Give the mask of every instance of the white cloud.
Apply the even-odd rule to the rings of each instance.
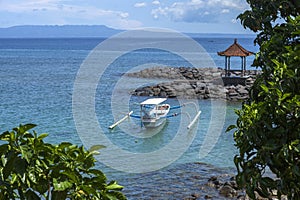
[[[142,7],[146,7],[148,5],[144,2],[138,2],[140,3],[136,3],[135,2],[134,7],[138,8]]]
[[[123,19],[112,19],[114,20],[110,21],[108,25],[114,28],[121,29],[123,29],[127,30],[139,28],[143,26],[143,24],[139,21],[135,20]]]
[[[12,2],[5,1],[1,3],[0,11],[4,11],[11,14],[11,16],[18,14],[22,15],[22,19],[15,21],[15,24],[55,24],[59,25],[70,24],[104,24],[112,27],[126,29],[138,28],[142,25],[141,21],[130,19],[130,13],[116,10],[105,9],[99,8],[95,6],[85,5],[76,5],[71,2],[73,1],[51,0],[25,0],[27,1],[19,0],[12,0]]]
[[[160,5],[160,1],[156,0],[155,0],[151,3],[154,5]]]
[[[220,12],[224,14],[226,13],[230,13],[230,10],[228,9],[224,9]]]
[[[121,18],[128,18],[129,17],[129,13],[125,12],[120,12],[119,15]]]
[[[20,1],[17,3],[11,4],[13,3],[3,4],[1,5],[0,10],[4,10],[8,12],[15,13],[30,13],[33,11],[40,11],[65,12],[69,14],[77,14],[81,12],[85,12],[85,16],[105,16],[105,15],[109,16],[113,15],[123,17],[121,18],[128,17],[128,13],[119,11],[101,9],[96,7],[90,6],[81,6],[69,4],[65,4],[61,2],[64,2],[60,0],[38,0],[40,1],[33,0],[29,0],[27,1]]]
[[[205,23],[216,22],[222,18],[221,14],[234,13],[241,13],[248,5],[242,0],[208,0],[210,1],[204,0],[188,0],[186,1],[181,1],[175,2],[168,6],[160,7],[153,9],[151,13],[153,18],[157,19],[160,17],[168,17],[170,20],[180,22],[203,22]]]
[[[158,7],[158,8],[151,11],[152,16],[156,19],[160,18],[158,17],[161,16],[167,16],[168,14],[168,7],[162,8],[163,7]]]

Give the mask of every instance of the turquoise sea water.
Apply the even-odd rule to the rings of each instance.
[[[35,129],[40,133],[45,132],[49,133],[48,142],[56,143],[66,141],[78,144],[82,144],[74,123],[72,108],[72,99],[74,83],[79,69],[82,63],[94,47],[104,40],[99,38],[84,38],[78,39],[64,38],[62,39],[0,39],[0,132],[9,130],[21,123],[34,123],[38,125]],[[170,168],[193,162],[203,162],[213,166],[217,169],[234,167],[232,160],[236,150],[233,144],[232,134],[225,132],[226,126],[235,123],[236,117],[233,110],[240,107],[240,103],[226,102],[226,111],[225,122],[222,128],[222,134],[216,139],[216,144],[208,155],[203,158],[199,159],[199,150],[206,136],[207,130],[212,118],[212,105],[215,103],[210,100],[199,100],[199,105],[202,112],[195,137],[188,149]],[[114,62],[112,70],[107,70],[101,79],[95,95],[96,103],[95,108],[100,127],[108,127],[113,122],[112,109],[110,103],[110,98],[117,80],[125,73],[137,64],[152,62],[175,67],[188,66],[187,62],[170,53],[152,49],[141,49],[130,53]],[[112,131],[104,128],[104,134],[117,145],[129,151],[142,153],[154,151],[169,143],[174,137],[180,122],[180,118],[173,118],[168,120],[166,125],[155,135],[139,130],[131,129],[132,133],[143,134],[148,134],[152,136],[141,138],[126,135],[119,127]],[[213,59],[217,67],[223,67],[225,58],[217,56],[216,52],[224,50],[233,43],[234,38],[198,38],[197,40]],[[124,177],[123,183],[128,183],[125,178],[132,175],[118,171],[99,163],[104,172],[111,178]],[[256,52],[257,48],[253,44],[253,38],[240,38],[238,42],[248,50]],[[135,109],[136,102],[141,102],[145,97],[130,97],[130,109]],[[240,66],[240,58],[232,59],[232,66]],[[169,98],[168,102],[172,105],[178,105],[178,100]],[[129,91],[120,90],[118,95],[128,95]],[[249,57],[247,62],[248,66],[252,63],[253,57]],[[126,84],[125,89],[132,90],[131,86]],[[151,84],[158,80],[146,80]],[[129,123],[139,123],[133,120]],[[135,79],[136,82],[145,80]],[[85,134],[90,134],[88,129]],[[207,167],[203,165],[203,170]]]

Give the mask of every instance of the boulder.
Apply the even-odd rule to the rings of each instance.
[[[245,87],[241,88],[238,88],[237,91],[239,94],[244,95],[248,95],[249,92],[245,89]]]
[[[219,194],[225,197],[227,197],[231,198],[237,196],[238,193],[237,192],[234,188],[229,185],[225,185],[221,187],[219,191]]]

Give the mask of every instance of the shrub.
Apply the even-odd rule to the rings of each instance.
[[[32,134],[28,131],[36,126],[32,124],[26,124],[5,132],[0,135],[1,144],[0,149],[1,160],[0,161],[0,199],[55,199],[59,200],[64,199],[127,199],[120,191],[123,187],[119,185],[114,180],[108,183],[105,175],[99,170],[94,168],[96,160],[93,156],[97,151],[86,151],[83,147],[79,147],[70,143],[63,142],[57,145],[50,144],[42,141],[49,134],[37,134],[34,130]]]

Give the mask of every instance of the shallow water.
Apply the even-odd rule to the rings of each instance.
[[[130,199],[179,199],[192,198],[193,195],[199,197],[196,199],[206,199],[206,195],[214,199],[232,199],[230,198],[226,198],[220,195],[218,191],[214,188],[207,186],[208,180],[213,176],[221,177],[223,183],[224,182],[228,181],[233,177],[234,170],[231,168],[222,169],[213,167],[212,165],[208,165],[203,163],[191,163],[187,164],[181,164],[167,169],[163,169],[159,171],[150,173],[142,174],[127,175],[126,178],[120,178],[118,183],[125,185],[123,192]]]
[[[83,136],[78,134],[73,117],[72,106],[72,100],[75,80],[81,65],[90,52],[102,39],[90,39],[0,39],[0,128],[2,132],[11,129],[21,123],[34,123],[38,125],[35,129],[39,133],[45,132],[49,133],[48,142],[55,143],[66,141],[81,145]],[[190,138],[185,138],[181,141],[176,141],[177,149],[183,153],[177,155],[178,159],[160,170],[143,174],[134,174],[122,172],[99,163],[99,167],[107,174],[108,178],[120,180],[121,184],[127,186],[124,192],[134,199],[144,198],[149,199],[180,199],[189,194],[188,188],[196,191],[201,184],[213,173],[232,172],[233,166],[232,159],[236,151],[233,142],[232,133],[225,133],[226,126],[235,123],[236,117],[233,110],[240,107],[240,103],[221,102],[206,100],[198,100],[197,104],[202,112],[197,124],[197,128],[190,133]],[[190,119],[187,114],[183,114],[177,118],[170,118],[161,130],[150,131],[141,129],[137,120],[132,119],[111,131],[107,128],[115,119],[121,117],[130,110],[139,113],[137,103],[142,101],[146,98],[130,96],[129,91],[139,86],[157,82],[159,80],[141,79],[136,79],[122,76],[127,72],[139,69],[134,67],[152,62],[156,65],[165,65],[177,67],[189,65],[186,61],[181,59],[176,55],[160,50],[147,49],[134,51],[116,60],[101,78],[95,92],[95,107],[97,121],[102,128],[104,134],[112,143],[126,151],[140,154],[158,151],[169,144],[176,138],[176,134],[180,128],[180,124],[186,125]],[[206,50],[218,67],[223,67],[223,58],[217,56],[216,52],[226,49],[232,42],[234,38],[201,38],[197,40]],[[251,38],[244,38],[239,40],[247,50],[255,51]],[[93,129],[86,129],[85,137],[102,144],[94,134]],[[177,105],[183,100],[177,99],[168,99],[167,104]],[[190,112],[193,117],[196,110],[192,107],[175,112]],[[128,158],[117,164],[127,165],[128,163],[135,164]],[[164,152],[165,158],[172,154],[172,150]],[[225,122],[220,124],[216,123],[219,119],[224,117]],[[186,164],[195,162],[207,163],[202,165]],[[188,144],[188,148],[184,149],[180,142]],[[221,130],[214,134],[213,126],[219,126],[214,130]],[[199,177],[190,182],[190,177]],[[214,144],[207,148],[205,144]],[[187,136],[189,137],[189,131],[185,131]],[[248,58],[248,65],[252,61]],[[157,160],[157,166],[161,161]],[[116,153],[115,158],[119,157]],[[116,98],[112,98],[115,94]]]

